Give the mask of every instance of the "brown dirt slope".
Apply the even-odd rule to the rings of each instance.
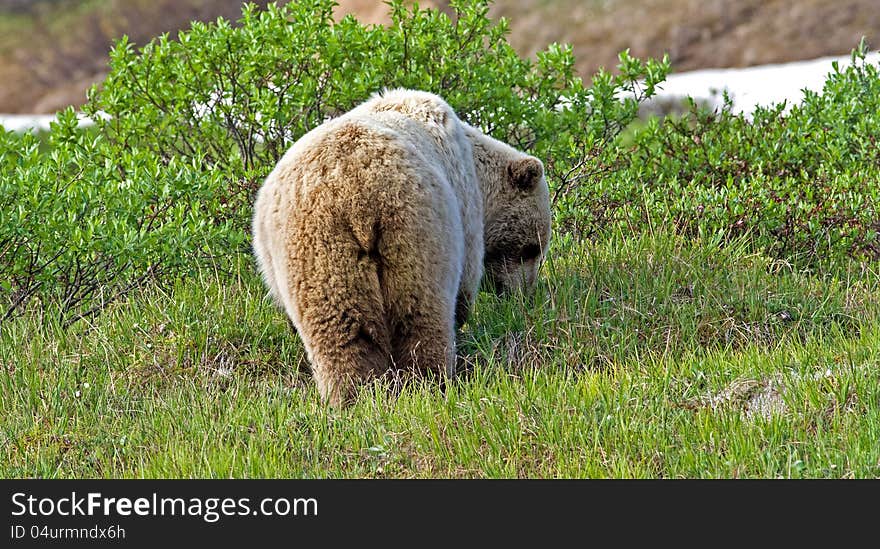
[[[588,77],[600,67],[614,68],[618,52],[627,48],[638,57],[659,57],[668,52],[676,71],[710,67],[734,67],[806,59],[849,52],[864,35],[872,45],[880,42],[880,11],[877,0],[615,0],[497,0],[490,11],[494,17],[505,16],[511,20],[511,42],[521,53],[530,55],[554,41],[573,44],[580,74]],[[79,105],[85,100],[85,89],[105,75],[108,49],[114,38],[125,34],[140,45],[159,33],[188,27],[190,20],[212,20],[219,16],[235,20],[240,12],[240,0],[0,0],[0,112],[52,112],[70,104]],[[338,0],[337,16],[353,13],[366,23],[386,23],[388,7],[380,0]],[[448,0],[421,0],[421,7],[440,7],[448,12]]]
[[[492,12],[511,19],[511,42],[524,53],[531,54],[552,41],[572,43],[581,75],[591,75],[600,67],[611,69],[616,65],[618,52],[628,47],[636,57],[659,57],[668,52],[675,71],[714,67],[738,67],[809,59],[829,55],[848,54],[865,35],[870,45],[880,45],[880,4],[873,0],[670,0],[497,0]]]
[[[116,38],[126,35],[136,44],[144,44],[154,36],[188,27],[192,20],[212,21],[221,16],[235,21],[241,14],[241,0],[0,0],[0,112],[50,113],[70,105],[81,105],[85,100],[86,89],[106,75],[109,49]],[[250,0],[259,5],[265,5],[270,0]]]

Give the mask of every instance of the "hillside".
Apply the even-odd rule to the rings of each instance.
[[[188,27],[191,20],[213,20],[220,16],[235,20],[240,14],[240,0],[3,0],[0,4],[0,112],[50,113],[71,104],[80,105],[86,100],[85,93],[92,83],[102,80],[107,71],[107,52],[116,38],[126,35],[136,44],[143,44],[159,34]],[[256,5],[266,5],[268,0],[255,0]]]
[[[803,0],[795,4],[778,0],[606,0],[497,0],[490,11],[494,17],[505,16],[511,20],[511,42],[521,53],[532,54],[554,41],[573,44],[579,70],[586,78],[600,67],[613,68],[618,52],[629,47],[634,56],[659,56],[668,51],[676,71],[713,67],[740,67],[849,53],[863,35],[875,40],[880,36],[880,11],[873,0]],[[52,112],[70,104],[82,104],[87,88],[106,74],[106,53],[113,39],[124,34],[140,45],[159,34],[187,27],[192,20],[212,20],[219,16],[234,20],[239,13],[239,0],[1,0],[0,5],[0,83],[0,112]],[[387,6],[380,0],[339,0],[338,17],[351,12],[367,23],[387,22]],[[427,0],[419,4],[449,10],[447,0]],[[254,2],[265,6],[267,0]]]
[[[675,71],[705,68],[740,67],[800,60],[849,53],[865,35],[871,45],[880,40],[880,14],[875,0],[801,0],[794,2],[779,0],[548,0],[499,0],[493,10],[493,14],[507,16],[511,21],[511,41],[521,52],[530,54],[552,41],[572,43],[581,74],[590,75],[599,67],[613,68],[619,51],[630,48],[632,54],[639,57],[658,57],[668,52]]]

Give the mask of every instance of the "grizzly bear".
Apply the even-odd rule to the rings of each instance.
[[[362,382],[392,372],[455,374],[455,329],[466,321],[485,271],[489,287],[500,293],[532,287],[549,242],[551,219],[548,190],[541,161],[489,136],[461,121],[450,106],[437,95],[415,90],[398,89],[381,92],[345,114],[321,124],[294,143],[265,180],[257,195],[252,229],[255,258],[270,293],[283,308],[303,341],[321,397],[334,406],[351,402]]]

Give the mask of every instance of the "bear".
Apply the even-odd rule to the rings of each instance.
[[[455,374],[455,331],[466,322],[482,282],[498,295],[533,288],[552,233],[549,193],[542,162],[464,123],[441,96],[420,90],[392,89],[377,93],[351,110],[318,126],[292,144],[260,186],[255,199],[252,223],[252,243],[257,265],[271,296],[286,313],[302,341],[321,398],[332,406],[346,406],[366,381],[393,373],[438,376],[441,382]]]

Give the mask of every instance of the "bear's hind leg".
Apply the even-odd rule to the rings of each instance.
[[[404,320],[393,328],[393,338],[392,361],[396,371],[406,377],[414,374],[438,380],[442,383],[446,377],[454,375],[455,353],[454,330],[447,319],[452,314],[431,312],[423,316],[421,311],[406,315]]]
[[[456,296],[460,274],[443,243],[437,241],[436,236],[418,235],[419,253],[396,253],[400,249],[413,250],[397,243],[392,235],[384,248],[387,266],[382,272],[382,286],[385,291],[392,345],[392,364],[398,375],[405,377],[415,374],[443,379],[454,374],[455,356],[455,318]]]
[[[319,393],[324,401],[335,407],[340,407],[349,404],[356,398],[358,390],[366,381],[382,373],[388,366],[390,353],[386,349],[386,345],[381,344],[362,327],[357,334],[335,347],[323,347],[314,351],[311,355],[312,369]]]
[[[299,242],[306,253],[292,255],[291,263],[293,279],[290,288],[299,308],[299,321],[296,327],[305,345],[319,392],[324,400],[334,406],[344,406],[352,401],[363,383],[387,370],[391,355],[390,337],[375,262],[369,257],[365,257],[356,241],[342,236],[332,240],[326,237],[320,244],[307,242],[311,236],[303,236]]]

